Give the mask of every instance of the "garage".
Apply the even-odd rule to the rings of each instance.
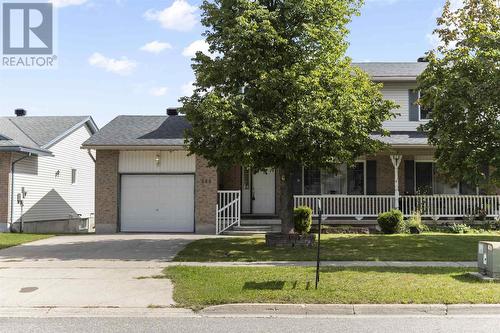
[[[155,175],[150,174],[136,175],[131,175],[121,174],[121,187],[120,228],[122,232],[194,232],[194,189],[195,183],[193,174],[177,174]]]

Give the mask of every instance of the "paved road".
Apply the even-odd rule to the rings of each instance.
[[[0,252],[0,308],[13,307],[128,307],[169,306],[173,304],[172,295],[172,286],[167,279],[136,279],[159,274],[168,261],[172,260],[176,253],[192,240],[202,237],[197,235],[144,235],[118,234],[109,235],[59,236],[2,250]]]
[[[321,332],[346,332],[355,333],[359,332],[380,333],[400,332],[409,333],[434,332],[432,333],[444,332],[448,333],[463,332],[485,333],[498,332],[500,324],[500,317],[403,317],[393,316],[365,317],[314,318],[91,318],[64,318],[30,319],[21,318],[11,319],[0,319],[0,331],[12,333],[19,332],[25,333],[32,332],[64,332],[69,331],[73,333],[84,332],[221,332],[229,333],[233,332],[244,333],[271,332],[275,333],[286,332],[306,332],[310,333]]]

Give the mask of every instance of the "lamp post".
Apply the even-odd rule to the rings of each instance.
[[[319,279],[320,279],[319,275],[320,261],[320,246],[321,234],[322,218],[322,214],[321,199],[318,199],[317,203],[318,209],[318,231],[317,252],[317,257],[316,272],[315,289],[318,289]]]

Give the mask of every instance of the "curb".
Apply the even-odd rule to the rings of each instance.
[[[345,316],[368,315],[429,315],[436,316],[459,315],[500,315],[500,304],[457,304],[453,305],[439,304],[229,304],[206,307],[198,313],[205,316],[220,316],[249,315],[260,316],[287,316],[291,315],[310,316]]]
[[[170,317],[193,317],[197,315],[191,309],[175,308],[122,308],[94,307],[90,308],[68,307],[30,307],[26,308],[16,307],[0,307],[0,318],[109,318],[124,317],[141,318],[145,317],[149,318]]]

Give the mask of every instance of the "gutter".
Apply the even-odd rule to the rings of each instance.
[[[28,155],[26,155],[12,162],[11,167],[11,175],[12,173],[11,180],[11,212],[9,230],[12,234],[13,231],[12,227],[13,229],[14,219],[13,221],[14,215],[14,190],[15,170],[15,165],[19,162],[23,160],[32,156],[32,154],[28,152]],[[20,231],[22,234],[22,227]]]

